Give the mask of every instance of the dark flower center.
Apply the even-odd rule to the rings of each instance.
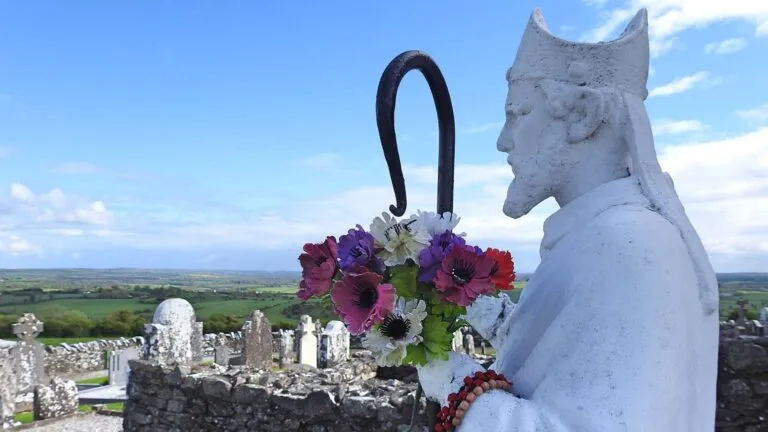
[[[403,232],[410,232],[410,225],[416,221],[414,220],[405,224],[401,223],[397,223],[391,226],[385,230],[384,234],[388,241],[392,240],[395,237],[399,236]]]
[[[461,259],[457,259],[454,263],[452,271],[452,277],[454,281],[457,285],[464,285],[470,282],[475,275],[475,271],[474,267],[471,262]]]
[[[375,286],[371,284],[366,282],[361,282],[356,287],[356,291],[357,297],[356,304],[360,307],[366,309],[370,309],[376,302],[378,297],[378,293]]]
[[[405,337],[410,329],[411,325],[410,321],[399,315],[395,314],[389,314],[384,320],[381,326],[381,331],[384,336],[394,340],[398,340]]]
[[[356,247],[352,249],[350,253],[353,258],[357,258],[365,254],[365,252],[362,248],[361,246],[356,246]]]

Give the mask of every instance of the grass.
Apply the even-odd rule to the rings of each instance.
[[[46,345],[57,345],[63,343],[73,344],[78,343],[104,339],[113,339],[116,337],[75,337],[65,338],[43,337],[38,337],[37,340]]]
[[[120,309],[127,309],[134,312],[149,311],[153,311],[155,306],[151,304],[143,304],[134,299],[90,299],[78,298],[76,299],[60,299],[20,305],[9,305],[0,307],[0,312],[9,313],[33,313],[38,316],[44,316],[47,310],[60,308],[67,309],[78,310],[84,313],[91,319],[101,319]]]
[[[110,382],[108,376],[103,376],[101,377],[97,377],[85,379],[77,381],[76,380],[76,384],[93,384],[106,385]]]
[[[15,420],[23,424],[28,424],[34,422],[34,417],[33,412],[29,411],[22,412],[16,413]],[[107,408],[112,411],[124,411],[124,405],[123,401],[118,403],[114,403],[106,404]],[[83,413],[92,412],[92,405],[86,405],[79,405],[78,410],[79,412]]]

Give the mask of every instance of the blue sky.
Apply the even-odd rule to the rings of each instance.
[[[366,225],[393,201],[375,124],[374,101],[379,75],[392,57],[408,49],[421,49],[435,57],[450,87],[457,124],[456,212],[464,216],[464,229],[479,243],[511,249],[522,271],[534,270],[542,220],[555,209],[550,201],[522,220],[513,221],[500,214],[504,191],[512,176],[494,145],[504,115],[505,71],[510,66],[531,9],[541,6],[552,33],[575,41],[616,37],[638,5],[649,7],[653,53],[648,104],[663,165],[670,171],[718,271],[768,270],[768,204],[762,196],[768,189],[767,165],[768,86],[761,60],[768,47],[768,7],[752,0],[721,2],[684,0],[590,1],[386,2],[184,2],[4,2],[0,2],[0,251],[0,267],[182,267],[187,268],[296,269],[301,244],[340,234],[356,223]],[[433,209],[437,149],[435,114],[428,88],[417,71],[405,78],[398,96],[396,120],[411,208]]]

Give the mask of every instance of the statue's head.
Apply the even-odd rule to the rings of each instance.
[[[647,96],[647,88],[649,49],[646,11],[641,10],[618,39],[607,43],[575,43],[555,37],[548,31],[540,10],[534,10],[520,44],[514,64],[507,72],[508,92],[505,106],[506,120],[497,143],[498,150],[506,153],[515,177],[509,188],[503,213],[514,218],[525,215],[541,202],[559,192],[581,175],[598,172],[594,166],[607,167],[615,172],[606,175],[626,176],[630,162],[623,132],[623,94],[630,93],[644,100]]]

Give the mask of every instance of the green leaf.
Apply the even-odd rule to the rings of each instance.
[[[427,353],[423,344],[416,344],[407,346],[407,352],[406,356],[403,361],[403,364],[420,365],[426,364],[427,360]]]
[[[417,280],[418,274],[418,266],[412,265],[398,265],[390,268],[390,276],[389,283],[395,287],[397,295],[400,297],[411,299],[417,298],[417,292],[418,284]]]

